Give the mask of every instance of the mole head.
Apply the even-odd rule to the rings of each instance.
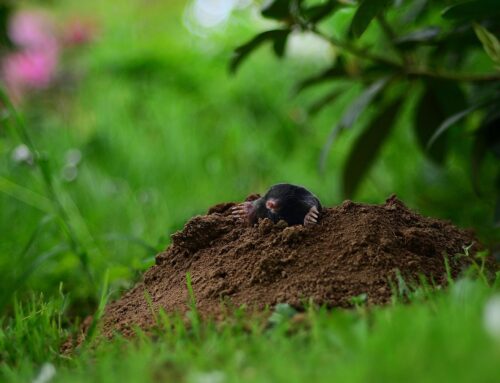
[[[279,201],[278,199],[274,198],[268,198],[267,200],[266,198],[265,204],[266,208],[274,214],[277,214],[280,206]]]
[[[276,223],[280,220],[284,220],[290,225],[294,225],[310,223],[316,223],[321,209],[321,205],[318,199],[308,190],[301,186],[289,184],[276,184],[269,189],[262,199],[262,206],[265,211],[261,213]]]
[[[271,214],[281,216],[287,211],[294,207],[302,197],[301,192],[306,189],[293,185],[289,184],[278,184],[271,187],[265,195],[264,198],[266,208]]]

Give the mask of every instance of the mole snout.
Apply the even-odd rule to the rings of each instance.
[[[278,201],[274,199],[269,199],[265,201],[265,205],[267,209],[273,213],[276,213],[278,208]]]
[[[286,221],[288,225],[305,225],[317,223],[322,207],[318,198],[304,187],[290,184],[278,184],[273,186],[266,192],[264,196],[253,201],[248,201],[233,207],[232,212],[233,216],[245,220],[251,224],[257,223],[259,219],[267,218],[276,223],[281,220]]]

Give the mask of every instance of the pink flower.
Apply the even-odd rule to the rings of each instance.
[[[11,96],[18,100],[30,89],[43,89],[50,85],[56,75],[59,58],[59,45],[52,20],[44,13],[39,11],[19,11],[9,19],[8,31],[11,41],[16,45],[17,51],[5,54],[1,64],[1,75],[11,92]]]
[[[45,13],[41,11],[31,10],[26,10],[24,11],[20,11],[14,14],[9,21],[8,30],[9,37],[14,44],[20,48],[29,49],[41,49],[58,50],[58,44],[54,24],[51,18]]]
[[[61,50],[66,46],[73,46],[86,44],[95,38],[97,27],[91,19],[77,18],[72,19],[61,29],[57,29],[53,20],[47,13],[37,10],[21,10],[12,15],[9,21],[8,28],[9,39],[15,44],[15,51],[5,53],[0,62],[0,75],[8,87],[12,97],[17,101],[22,100],[23,96],[31,90],[37,90],[46,88],[56,79]]]
[[[25,51],[15,52],[6,56],[3,63],[3,73],[7,83],[16,87],[40,89],[47,87],[53,79],[56,71],[58,58],[53,52],[40,50],[29,50]]]

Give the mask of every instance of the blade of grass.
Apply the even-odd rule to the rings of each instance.
[[[55,247],[36,256],[34,260],[25,267],[19,276],[13,278],[13,279],[9,284],[9,286],[3,286],[0,293],[0,312],[2,312],[5,307],[8,303],[12,297],[34,272],[44,263],[50,259],[60,254],[70,250],[70,247],[66,244],[59,244],[55,246]]]
[[[192,285],[192,280],[191,275],[188,271],[186,274],[186,282],[188,293],[189,300],[188,305],[190,309],[189,316],[193,332],[198,339],[200,335],[200,327],[201,321],[197,309],[196,304],[196,300],[194,292]]]
[[[109,269],[107,269],[104,275],[102,284],[100,297],[98,306],[87,332],[83,345],[83,349],[87,348],[92,342],[95,337],[98,325],[102,317],[110,295],[109,288]]]
[[[23,142],[30,150],[34,155],[34,162],[41,174],[49,198],[58,216],[61,228],[66,234],[69,240],[73,252],[79,259],[83,269],[92,285],[94,285],[94,280],[89,265],[89,259],[87,251],[76,234],[74,229],[70,221],[70,217],[63,206],[55,188],[49,163],[47,158],[41,156],[34,143],[27,129],[22,115],[18,113],[4,89],[0,85],[0,100],[8,112],[7,124],[13,125],[15,131]]]
[[[54,211],[51,201],[45,197],[5,178],[0,176],[0,192],[5,194],[18,200],[30,206],[45,212],[49,213],[53,213]]]

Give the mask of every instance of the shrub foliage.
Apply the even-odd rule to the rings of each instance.
[[[340,133],[351,128],[369,107],[375,110],[364,130],[354,142],[347,157],[343,171],[343,193],[348,197],[353,195],[379,152],[384,141],[390,136],[405,100],[418,98],[412,126],[418,143],[432,161],[442,166],[450,148],[458,142],[450,140],[450,129],[457,129],[468,120],[474,127],[459,137],[470,139],[472,179],[479,191],[481,165],[486,155],[492,155],[497,161],[500,157],[500,44],[497,37],[500,30],[500,9],[497,0],[477,0],[461,2],[418,0],[361,0],[357,1],[333,0],[318,2],[299,0],[272,0],[260,10],[263,17],[277,21],[279,27],[261,33],[236,49],[229,66],[234,73],[251,52],[266,42],[271,43],[275,54],[280,57],[284,55],[287,40],[292,32],[301,31],[313,33],[329,42],[335,50],[330,67],[310,77],[300,79],[296,87],[300,91],[329,81],[334,89],[315,104],[313,112],[333,104],[341,92],[334,84],[346,80],[362,84],[364,88],[333,127],[324,149],[322,159],[323,164],[329,149]],[[339,27],[339,14],[351,16],[348,28]],[[500,195],[500,170],[497,175],[497,195]],[[500,199],[497,198],[497,223],[500,218]]]

